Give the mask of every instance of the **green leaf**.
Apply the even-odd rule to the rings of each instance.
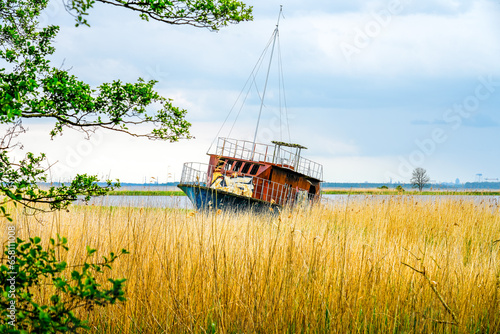
[[[91,256],[93,254],[98,250],[95,249],[91,249],[88,245],[87,247],[87,256]]]

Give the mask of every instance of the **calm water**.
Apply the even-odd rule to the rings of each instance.
[[[193,207],[187,196],[118,196],[110,195],[108,196],[91,198],[87,205],[106,206],[141,207],[175,208],[192,209]],[[76,204],[79,205],[85,205],[84,200],[78,200]]]
[[[472,201],[478,204],[485,202],[496,207],[500,206],[500,196],[428,196],[396,196],[384,195],[323,195],[322,201],[326,204],[335,206],[342,205],[348,205],[348,203],[364,200],[377,202],[387,200],[393,197],[403,200],[415,200],[435,204],[443,201],[456,200]],[[187,196],[106,196],[93,198],[89,201],[88,205],[109,206],[138,207],[180,208],[186,209],[190,209],[194,208]],[[85,205],[84,201],[78,201],[76,205]]]

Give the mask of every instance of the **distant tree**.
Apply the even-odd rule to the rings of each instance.
[[[419,167],[414,169],[412,173],[412,177],[410,181],[414,188],[418,188],[420,192],[429,182],[430,178],[427,173],[427,171],[423,168]]]

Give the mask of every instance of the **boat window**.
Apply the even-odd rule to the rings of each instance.
[[[226,159],[219,159],[216,166],[216,169],[218,169],[222,168],[223,164],[224,166],[225,160]]]
[[[241,171],[241,173],[245,173],[244,174],[248,173],[249,170],[252,164],[250,163],[246,163]]]
[[[233,160],[228,160],[225,165],[224,168],[227,171],[231,170],[232,166],[234,162]]]
[[[256,175],[259,169],[260,165],[255,164],[255,166],[254,164],[250,172],[251,175]]]
[[[233,171],[238,172],[242,165],[242,161],[236,161],[236,163],[234,165]]]

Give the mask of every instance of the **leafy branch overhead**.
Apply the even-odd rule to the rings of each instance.
[[[3,216],[8,217],[4,204],[10,200],[30,207],[36,203],[47,203],[52,210],[65,208],[73,200],[82,195],[86,197],[103,194],[113,187],[110,182],[103,188],[97,185],[97,176],[78,175],[69,185],[43,190],[38,187],[38,183],[47,181],[46,174],[50,166],[42,167],[46,155],[26,154],[24,159],[16,160],[8,157],[15,145],[12,140],[25,132],[21,122],[26,119],[45,119],[53,121],[53,127],[49,134],[53,137],[63,133],[65,128],[81,131],[90,136],[97,128],[125,133],[133,136],[174,142],[184,138],[191,138],[189,131],[191,124],[185,119],[187,111],[174,105],[171,99],[161,96],[155,89],[156,81],[145,81],[139,78],[136,83],[125,83],[118,80],[93,87],[63,69],[52,66],[49,59],[55,51],[53,43],[59,30],[58,26],[40,26],[38,19],[50,0],[0,0],[0,58],[4,67],[0,69],[0,124],[11,126],[1,144],[0,157],[0,195],[4,195],[0,206]],[[252,8],[238,1],[230,0],[177,0],[173,1],[155,0],[132,1],[112,0],[97,0],[103,3],[138,11],[143,19],[153,19],[171,24],[184,24],[216,30],[225,25],[252,19]],[[96,3],[92,0],[64,0],[68,12],[75,16],[77,25],[89,25],[86,19],[89,11]]]
[[[140,17],[145,20],[153,19],[159,21],[171,24],[188,25],[216,30],[231,23],[238,23],[244,21],[252,20],[252,6],[246,6],[243,2],[232,0],[146,0],[139,1],[121,0],[96,0],[100,2],[126,8],[140,13]],[[94,4],[95,0],[67,0],[66,7],[69,11],[75,13],[76,25],[89,25],[85,17],[88,15],[88,11]]]
[[[99,127],[105,129],[119,131],[138,137],[146,137],[150,139],[161,139],[173,142],[183,138],[189,138],[189,131],[190,123],[185,120],[186,111],[174,106],[171,100],[163,97],[153,90],[155,81],[146,82],[141,79],[133,84],[116,81],[110,84],[106,83],[99,86],[97,90],[92,89],[87,85],[79,81],[73,76],[64,71],[54,70],[51,75],[43,79],[43,95],[24,109],[21,114],[21,118],[52,118],[56,120],[55,126],[51,133],[52,137],[62,132],[64,127],[85,131]],[[131,131],[130,127],[148,123],[155,126],[149,133],[139,133]],[[159,109],[152,113],[147,111],[147,106],[158,105]]]
[[[62,132],[64,127],[71,128],[88,132],[100,128],[124,132],[136,136],[175,141],[181,138],[189,138],[190,123],[185,120],[186,110],[175,107],[170,99],[160,96],[154,89],[155,81],[146,82],[140,79],[134,84],[118,82],[105,83],[94,89],[66,71],[51,66],[47,58],[56,50],[50,45],[60,28],[53,26],[45,27],[40,30],[35,16],[46,7],[46,0],[36,3],[20,1],[1,2],[0,12],[2,16],[0,30],[1,49],[0,56],[14,69],[8,73],[5,68],[0,70],[0,96],[2,103],[1,123],[13,123],[24,118],[50,118],[55,120],[55,126],[51,133],[52,137]],[[129,127],[145,123],[153,125],[154,129],[147,133],[138,133]],[[157,111],[151,111],[152,107],[157,107]],[[38,5],[38,10],[32,10]]]
[[[44,210],[34,205],[38,204],[44,204],[48,205],[49,210],[58,210],[67,208],[70,203],[78,198],[78,196],[83,196],[85,200],[89,200],[91,196],[105,195],[108,190],[114,189],[119,183],[112,184],[108,179],[106,187],[102,187],[97,184],[98,180],[96,176],[82,175],[78,175],[67,185],[63,184],[57,187],[53,186],[47,189],[40,188],[38,184],[42,182],[47,182],[47,178],[46,174],[49,167],[43,167],[42,164],[45,158],[44,154],[36,156],[32,153],[27,153],[23,159],[15,162],[11,161],[7,153],[9,147],[14,147],[17,145],[12,143],[12,139],[25,131],[20,124],[16,124],[9,131],[0,143],[0,192],[4,196],[0,203],[1,214],[9,220],[12,220],[3,205],[9,202],[19,203],[27,207],[40,211]]]

